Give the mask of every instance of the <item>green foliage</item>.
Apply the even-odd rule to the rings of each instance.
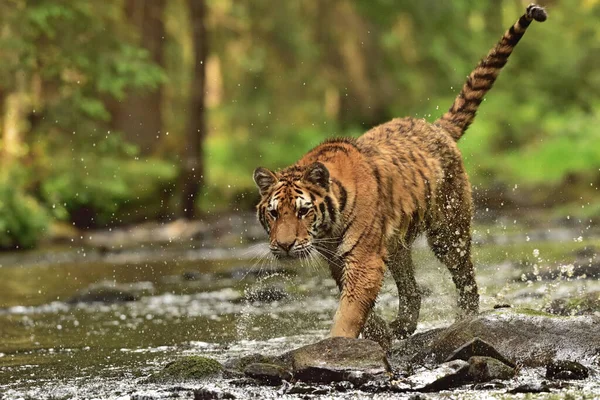
[[[224,31],[216,28],[218,46],[214,50],[227,68],[223,70],[225,97],[236,101],[219,106],[209,115],[217,129],[208,144],[210,155],[209,181],[223,190],[223,182],[252,191],[251,171],[256,166],[279,167],[293,163],[319,139],[334,136],[352,136],[392,117],[413,116],[434,120],[449,107],[468,74],[508,27],[523,13],[525,5],[518,2],[423,2],[376,0],[347,0],[319,6],[285,2],[270,8],[264,0],[247,7],[225,3],[212,6],[213,14],[238,15],[245,23],[238,25],[235,37],[227,37]],[[600,99],[600,26],[596,22],[600,16],[600,1],[565,0],[551,4],[548,22],[531,26],[481,108],[476,121],[459,144],[474,182],[481,188],[497,185],[543,188],[549,193],[574,175],[589,184],[596,184],[600,162],[600,132],[598,126]],[[328,116],[325,97],[328,91],[339,94],[339,112]],[[245,38],[252,34],[255,39],[245,52],[236,51],[245,46]],[[286,37],[284,46],[271,39]]]
[[[178,168],[169,162],[154,158],[138,159],[136,148],[123,142],[117,134],[111,133],[93,147],[97,150],[81,149],[75,155],[71,152],[60,152],[53,157],[51,165],[40,176],[42,198],[52,209],[55,218],[72,220],[81,226],[95,226],[122,223],[128,221],[123,211],[138,206],[145,206],[153,202],[157,208],[161,193],[177,175]]]
[[[26,193],[23,184],[23,174],[13,170],[4,171],[0,175],[0,249],[25,248],[33,248],[47,230],[49,222],[49,216],[43,207],[31,196]]]

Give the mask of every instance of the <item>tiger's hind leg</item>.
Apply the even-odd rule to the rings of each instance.
[[[415,277],[413,264],[410,246],[405,247],[399,244],[398,248],[391,252],[388,261],[388,266],[397,285],[399,302],[398,315],[396,320],[391,323],[391,327],[394,333],[397,338],[405,338],[411,335],[416,329],[420,311],[421,303],[421,295]]]
[[[444,190],[443,203],[439,210],[442,218],[429,226],[427,230],[428,243],[436,257],[448,268],[458,292],[458,305],[462,315],[477,314],[479,309],[479,295],[471,255],[471,220],[472,216],[470,187],[465,175],[456,174],[454,182],[448,182]]]

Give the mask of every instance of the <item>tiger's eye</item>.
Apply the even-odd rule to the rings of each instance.
[[[298,217],[302,217],[306,215],[310,211],[310,207],[303,207],[298,210]]]
[[[272,218],[276,219],[278,217],[278,213],[276,209],[272,209],[269,211],[269,215],[270,214]]]

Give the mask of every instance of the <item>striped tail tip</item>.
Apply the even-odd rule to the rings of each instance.
[[[526,14],[529,19],[539,21],[537,22],[542,22],[546,21],[547,17],[547,13],[545,9],[541,6],[533,3],[528,6],[526,10]]]

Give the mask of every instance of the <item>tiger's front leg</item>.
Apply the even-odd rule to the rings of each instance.
[[[344,268],[341,281],[341,293],[339,305],[335,315],[331,332],[331,336],[335,337],[337,336],[357,338],[361,332],[374,305],[376,299],[381,287],[384,275],[385,265],[382,258],[378,256],[371,256],[346,262]]]

